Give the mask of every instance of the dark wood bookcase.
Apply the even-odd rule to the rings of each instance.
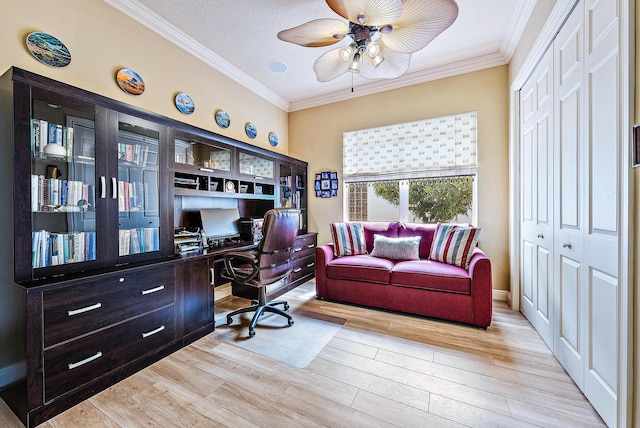
[[[310,248],[315,245],[315,234],[307,234],[306,162],[244,143],[14,67],[0,77],[0,224],[4,245],[0,246],[0,395],[27,426],[35,426],[213,330],[214,285],[220,280],[217,268],[224,249],[180,256],[174,246],[174,228],[192,225],[198,209],[236,206],[243,217],[261,217],[270,207],[293,206],[301,208],[300,235],[295,277],[287,283],[287,290],[313,276]]]

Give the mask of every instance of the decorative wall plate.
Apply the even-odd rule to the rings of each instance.
[[[37,60],[46,65],[59,68],[67,66],[71,61],[71,54],[65,45],[57,38],[46,33],[40,32],[33,32],[28,35],[26,39],[27,48],[30,52]]]
[[[248,137],[252,139],[256,138],[257,134],[257,130],[254,124],[253,124],[249,122],[245,124],[245,131]]]
[[[216,111],[215,116],[216,123],[221,127],[224,128],[228,128],[230,124],[230,120],[229,116],[224,110],[220,109]]]
[[[278,138],[275,132],[270,132],[269,135],[269,143],[273,146],[277,146],[278,144]]]
[[[143,80],[139,74],[132,70],[128,69],[122,69],[117,72],[116,77],[117,82],[120,88],[125,92],[134,95],[139,95],[143,93],[145,89],[145,85]]]
[[[189,95],[181,92],[176,95],[175,100],[175,104],[178,110],[182,113],[187,115],[193,113],[195,109],[195,105],[193,101]]]

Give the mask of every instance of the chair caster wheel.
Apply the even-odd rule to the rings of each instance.
[[[234,320],[230,317],[227,317],[226,322],[227,320],[227,325],[231,325],[233,321]]]
[[[292,326],[294,324],[294,320],[293,319],[289,319],[288,322],[288,326]]]
[[[258,300],[252,299],[251,301],[251,305],[256,305],[260,302]]]
[[[255,336],[255,331],[253,330],[249,330],[249,337],[251,338]]]
[[[284,311],[287,311],[289,309],[289,305],[287,304],[285,304],[284,307]]]

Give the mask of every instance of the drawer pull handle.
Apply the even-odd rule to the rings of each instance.
[[[72,316],[86,312],[97,309],[101,308],[101,303],[97,303],[93,305],[91,305],[86,307],[68,311],[68,316]]]
[[[162,325],[161,326],[151,331],[144,333],[142,333],[142,338],[146,338],[150,336],[160,332],[166,328],[164,327],[166,326]]]
[[[303,269],[301,268],[296,268],[292,270],[294,271],[292,272],[297,273],[299,272]]]
[[[145,295],[157,292],[163,290],[164,290],[165,286],[163,285],[153,288],[140,291],[142,295]]]
[[[299,252],[303,249],[301,248],[295,248],[294,247],[293,252]]]
[[[103,353],[99,351],[94,355],[82,360],[75,363],[69,363],[68,365],[68,369],[71,370],[78,367],[88,363],[102,357]]]
[[[314,266],[316,264],[313,262],[308,264],[307,265],[308,269],[309,268]]]
[[[313,244],[308,244],[308,246],[306,247],[310,248],[314,248],[315,246],[315,244],[311,243]]]

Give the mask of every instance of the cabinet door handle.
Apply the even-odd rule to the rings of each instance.
[[[313,262],[308,264],[307,265],[308,269],[309,268],[314,266],[316,264]]]
[[[540,232],[537,236],[538,238],[543,239],[544,239],[544,235],[541,233]]]
[[[315,244],[311,243],[313,244],[310,244],[306,247],[310,248],[314,248],[315,246]]]
[[[565,248],[571,249],[571,247],[572,247],[570,243],[563,243],[562,247]]]
[[[105,176],[101,176],[100,179],[101,186],[100,193],[100,197],[101,199],[105,199],[106,197],[106,178]]]
[[[215,270],[214,268],[210,268],[210,285],[215,285]]]
[[[264,180],[264,178],[259,176],[254,176],[253,178],[257,180]]]
[[[69,363],[68,365],[68,369],[71,370],[78,367],[100,358],[103,354],[99,350],[96,354],[75,363]]]
[[[297,273],[299,272],[303,269],[301,268],[296,268],[292,270],[294,271],[292,272]]]
[[[153,288],[140,291],[142,295],[145,295],[157,292],[163,290],[164,290],[165,286],[163,285]]]
[[[115,177],[112,177],[112,199],[117,199],[118,197],[118,186],[117,181]]]
[[[301,248],[295,248],[294,247],[293,252],[299,252],[303,249]]]
[[[86,307],[68,311],[68,316],[73,316],[82,313],[101,308],[101,303],[97,303],[93,305],[91,305]]]
[[[158,333],[164,330],[166,326],[162,325],[161,326],[151,331],[144,333],[142,333],[142,338],[146,338],[150,336]]]

